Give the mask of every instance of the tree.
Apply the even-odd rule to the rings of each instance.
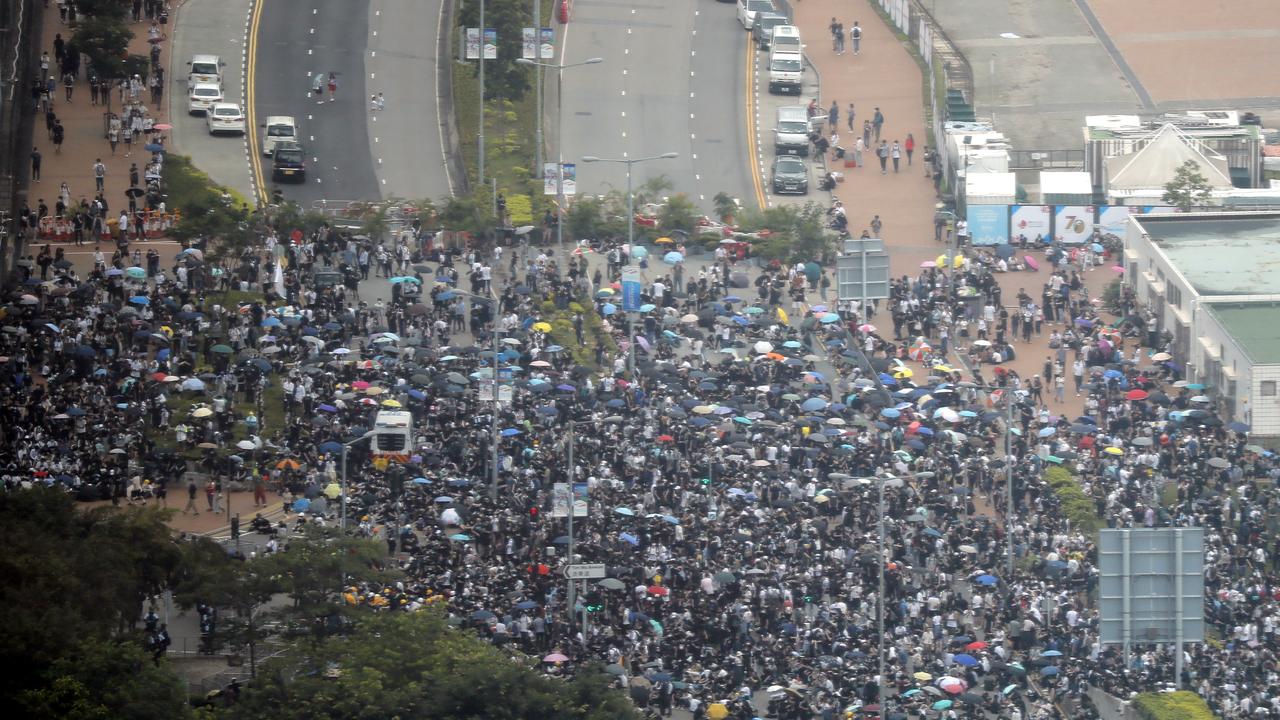
[[[523,43],[523,28],[531,24],[528,0],[487,0],[485,8],[485,25],[497,31],[497,59],[485,60],[485,99],[490,100],[499,98],[517,101],[523,98],[525,93],[532,88],[531,79],[534,69],[514,62],[522,57]],[[479,27],[479,2],[463,3],[458,13],[459,27]],[[479,73],[479,60],[469,61],[475,73]]]
[[[744,210],[738,219],[738,230],[748,233],[768,233],[752,243],[753,254],[769,260],[815,262],[822,264],[830,264],[832,257],[832,235],[825,230],[825,211],[815,203],[811,202],[803,206],[786,205],[759,210]]]
[[[674,183],[667,175],[663,174],[645,180],[639,187],[634,190],[634,204],[636,208],[649,203],[660,203],[674,188]]]
[[[736,199],[726,192],[722,191],[716,194],[713,198],[714,207],[718,218],[723,222],[728,222],[739,212],[739,205]]]
[[[1165,194],[1161,197],[1163,201],[1185,212],[1197,207],[1204,207],[1211,195],[1212,190],[1207,180],[1199,171],[1199,165],[1193,160],[1187,160],[1176,170],[1175,177],[1165,185]]]
[[[77,13],[81,16],[92,17],[103,17],[114,18],[123,20],[130,6],[130,0],[77,0],[75,4]]]
[[[177,575],[182,556],[164,521],[174,511],[155,508],[101,508],[85,511],[76,507],[74,499],[60,489],[39,488],[0,494],[0,543],[6,550],[0,557],[0,602],[6,610],[0,617],[0,663],[7,669],[0,677],[0,696],[18,699],[30,711],[18,713],[26,717],[99,717],[102,706],[111,718],[186,718],[185,703],[171,692],[177,683],[167,666],[156,667],[142,652],[140,639],[132,630],[146,599],[164,591]]]
[[[176,581],[175,600],[179,606],[189,610],[200,603],[231,612],[220,616],[217,628],[218,639],[226,641],[235,652],[244,647],[248,649],[251,675],[255,673],[257,645],[269,636],[262,624],[261,610],[279,590],[279,579],[269,574],[274,568],[259,559],[247,560],[229,555],[221,545],[207,538],[202,538],[185,546],[183,571]]]
[[[687,195],[680,193],[668,198],[660,213],[659,220],[659,230],[665,233],[680,231],[687,233],[692,233],[699,214],[698,208]]]
[[[110,15],[88,16],[77,22],[75,30],[71,38],[71,43],[89,58],[89,70],[100,78],[114,79],[124,77],[128,45],[134,34],[121,19]]]
[[[296,648],[267,663],[258,681],[244,691],[241,701],[222,713],[229,720],[307,720],[318,717],[392,717],[444,720],[471,718],[562,720],[638,720],[639,716],[622,693],[607,690],[607,675],[588,667],[569,682],[553,679],[531,669],[536,660],[522,664],[490,644],[448,627],[441,612],[430,609],[419,612],[361,616],[354,632],[318,648]]]

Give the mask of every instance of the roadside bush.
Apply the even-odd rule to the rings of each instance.
[[[1213,720],[1215,716],[1202,698],[1196,694],[1185,690],[1171,693],[1145,693],[1137,695],[1132,704],[1144,720]]]
[[[1069,470],[1062,467],[1054,466],[1044,470],[1044,479],[1058,500],[1063,514],[1071,522],[1072,527],[1089,534],[1095,533],[1106,524],[1097,513],[1094,501],[1080,487]]]
[[[518,226],[533,224],[533,211],[532,202],[528,194],[516,194],[507,198],[507,213],[511,225]]]

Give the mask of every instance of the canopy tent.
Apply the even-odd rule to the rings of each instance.
[[[1233,187],[1226,159],[1183,133],[1171,124],[1166,124],[1157,131],[1143,148],[1133,153],[1106,159],[1106,186],[1108,195],[1115,199],[1147,199],[1158,203],[1165,192],[1165,185],[1174,178],[1178,169],[1187,161],[1192,161],[1213,191],[1229,190]]]

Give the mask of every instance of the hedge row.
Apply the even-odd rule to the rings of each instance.
[[[1068,469],[1052,465],[1044,471],[1044,478],[1058,500],[1063,513],[1071,523],[1072,527],[1091,534],[1104,527],[1105,523],[1097,513],[1095,501],[1084,493]]]
[[[1212,720],[1216,717],[1201,697],[1193,692],[1179,691],[1171,693],[1143,693],[1134,697],[1133,706],[1144,720]]]

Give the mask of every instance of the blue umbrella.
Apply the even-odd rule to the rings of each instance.
[[[1098,243],[1093,243],[1091,246],[1091,250],[1096,253],[1101,253],[1105,251],[1104,246]]]
[[[413,479],[413,484],[418,485],[428,485],[431,481],[424,477],[418,477]]]
[[[445,301],[453,299],[457,297],[457,293],[452,290],[447,290],[437,294],[436,299],[441,301]]]
[[[535,608],[539,606],[539,603],[531,600],[525,600],[516,604],[514,607],[519,610],[527,610]]]
[[[506,437],[510,437],[520,435],[523,433],[518,429],[514,428],[506,428],[500,431],[501,436]]]
[[[967,654],[959,654],[954,657],[954,662],[965,667],[973,667],[980,664],[978,660],[971,655]]]
[[[145,296],[134,296],[129,298],[128,302],[136,305],[147,306],[151,304],[150,299]]]
[[[322,453],[336,453],[341,452],[342,446],[340,443],[333,441],[326,441],[318,446],[318,450]]]
[[[607,316],[615,314],[618,310],[617,306],[611,303],[603,303],[600,309],[600,314]]]
[[[454,499],[450,496],[443,496],[437,496],[434,500],[435,503],[444,504],[452,503]]]
[[[1044,676],[1056,676],[1060,672],[1058,667],[1050,665],[1041,668],[1040,673]]]
[[[901,416],[901,412],[894,408],[884,408],[881,412],[881,416],[888,418],[897,418]]]
[[[300,513],[308,510],[311,504],[310,500],[304,498],[296,500],[293,504],[293,510]]]
[[[663,256],[663,261],[669,264],[677,264],[683,261],[684,257],[680,252],[674,251],[670,251]]]
[[[180,383],[180,389],[186,391],[194,391],[196,392],[205,390],[205,383],[197,378],[189,378]]]
[[[984,574],[975,578],[975,582],[983,585],[992,586],[998,584],[999,581],[997,577],[989,574]]]
[[[813,412],[822,410],[827,407],[827,401],[821,398],[812,397],[802,402],[801,409],[807,412]]]
[[[633,516],[635,515],[634,511],[630,508],[626,507],[615,507],[614,512],[620,515],[627,516]]]
[[[276,317],[269,317],[264,319],[262,323],[262,327],[274,327],[282,325],[282,321]]]
[[[327,404],[320,404],[317,409],[320,411],[328,412],[332,413],[337,411],[337,408],[335,406]]]
[[[631,249],[630,255],[637,259],[643,259],[649,255],[648,249],[642,246],[635,245]]]
[[[943,538],[943,533],[936,529],[931,527],[923,529],[923,533],[932,537],[939,538]]]
[[[1045,427],[1040,429],[1037,433],[1039,437],[1043,438],[1051,436],[1056,433],[1056,428],[1052,427]]]
[[[449,540],[457,542],[464,542],[471,541],[472,537],[466,534],[460,533],[456,533],[456,534],[449,536]]]
[[[819,317],[819,321],[823,324],[829,324],[837,322],[840,320],[840,316],[835,313],[825,313]]]
[[[1055,650],[1048,650],[1040,654],[1043,657],[1062,657],[1062,652]]]
[[[638,311],[644,313],[650,312],[657,307],[653,304],[646,303],[639,306]]]
[[[638,546],[639,540],[636,536],[629,533],[624,532],[619,534],[618,538],[634,546]]]

